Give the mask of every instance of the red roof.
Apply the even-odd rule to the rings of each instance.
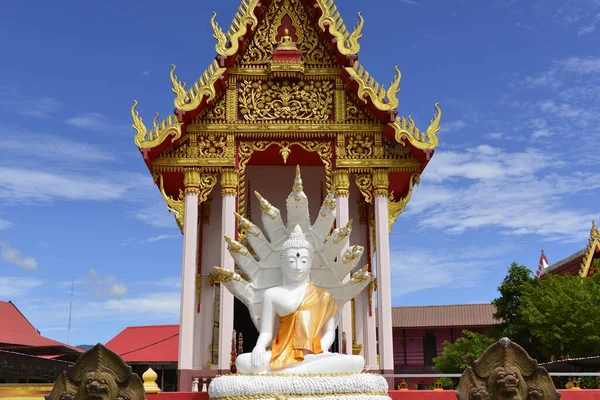
[[[179,329],[179,325],[159,325],[155,326],[149,326],[127,327],[121,332],[107,343],[106,347],[112,350],[121,356],[125,362],[131,363],[158,362],[169,362],[176,363],[178,359]]]
[[[500,323],[493,316],[495,309],[492,304],[466,304],[464,305],[420,306],[410,307],[394,307],[392,310],[392,327],[397,328],[452,327],[450,326],[461,327],[491,326]]]
[[[29,348],[36,347],[59,347],[73,350],[79,353],[83,353],[83,350],[62,343],[45,337],[40,334],[12,302],[6,302],[0,301],[0,347],[5,348],[10,348],[15,349],[19,347],[25,347]]]

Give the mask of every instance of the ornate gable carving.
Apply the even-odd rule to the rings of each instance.
[[[260,22],[243,54],[238,58],[238,63],[242,66],[267,64],[272,60],[273,50],[281,38],[282,31],[277,29],[285,25],[291,25],[293,38],[302,54],[302,60],[307,66],[318,67],[337,66],[336,62],[326,44],[319,37],[316,24],[312,22],[309,16],[312,11],[300,0],[274,0],[267,6],[260,9]]]
[[[356,97],[346,93],[345,112],[347,122],[356,123],[379,123],[380,121],[371,114],[361,103]]]

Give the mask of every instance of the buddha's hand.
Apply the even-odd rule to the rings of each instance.
[[[266,349],[260,346],[257,346],[253,349],[251,357],[252,366],[255,367],[259,367],[263,365]]]

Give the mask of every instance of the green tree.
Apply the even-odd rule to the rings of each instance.
[[[442,373],[462,373],[468,367],[472,367],[475,360],[490,346],[497,340],[485,334],[463,330],[464,337],[459,338],[453,344],[446,340],[443,344],[443,350],[440,357],[434,359],[434,369]]]
[[[532,340],[531,331],[523,316],[523,296],[525,291],[538,284],[539,280],[533,277],[530,269],[522,265],[513,262],[509,268],[508,273],[498,288],[500,296],[492,301],[496,310],[494,317],[502,322],[493,330],[492,335],[498,339],[502,337],[507,337],[521,346],[533,357],[537,357],[539,354],[536,350],[536,345]]]
[[[520,317],[530,331],[537,349],[544,359],[549,359],[553,356],[580,357],[600,355],[600,273],[588,278],[583,278],[567,275],[550,275],[532,284],[526,285],[519,302],[521,306]]]

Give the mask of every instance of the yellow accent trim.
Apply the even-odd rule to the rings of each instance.
[[[594,220],[592,223],[592,227],[590,233],[590,239],[589,241],[582,259],[582,261],[579,272],[579,277],[587,277],[590,270],[591,264],[593,260],[596,248],[600,248],[600,232],[598,229]]]
[[[184,111],[193,111],[200,105],[205,95],[208,97],[206,101],[212,101],[216,96],[216,90],[213,86],[219,78],[226,72],[227,68],[221,68],[217,60],[214,60],[188,91],[185,90],[186,84],[180,81],[175,74],[176,66],[173,64],[170,73],[170,77],[172,84],[172,90],[176,95],[174,102],[175,107],[179,110]]]
[[[379,84],[375,80],[357,60],[352,67],[345,68],[349,75],[359,84],[358,93],[358,97],[363,103],[367,103],[365,96],[367,94],[377,109],[383,111],[390,111],[394,110],[398,107],[399,103],[397,96],[401,79],[401,73],[397,65],[395,68],[396,75],[386,92],[385,86]]]
[[[420,173],[415,173],[410,177],[409,189],[407,195],[396,202],[393,191],[388,198],[388,215],[389,231],[390,235],[393,226],[397,219],[405,210],[412,196],[414,185],[419,185],[420,181]]]
[[[143,149],[153,148],[164,142],[168,137],[172,137],[171,142],[178,140],[182,136],[181,128],[182,124],[177,119],[175,115],[170,115],[163,121],[159,124],[156,123],[159,115],[157,112],[153,122],[153,129],[149,133],[142,119],[136,109],[139,103],[135,99],[131,111],[133,122],[132,126],[137,132],[134,138],[134,141],[138,148]]]
[[[416,148],[427,151],[435,150],[439,143],[439,139],[436,134],[440,129],[440,123],[442,112],[437,102],[434,106],[437,112],[430,124],[425,134],[416,128],[415,124],[412,117],[408,116],[408,120],[403,117],[398,119],[389,125],[394,129],[396,141],[405,145],[406,144],[405,139]]]
[[[320,28],[325,32],[329,27],[329,33],[336,38],[337,46],[338,51],[345,56],[358,54],[360,50],[359,40],[362,36],[362,30],[364,26],[364,20],[360,11],[358,14],[359,20],[352,33],[349,33],[338,10],[333,0],[316,0],[323,13],[318,22]]]
[[[226,35],[223,32],[216,21],[217,14],[213,12],[213,16],[211,19],[211,25],[213,29],[213,37],[218,41],[215,47],[217,54],[228,57],[236,54],[239,49],[239,39],[245,35],[249,31],[247,26],[250,22],[252,31],[258,24],[258,20],[254,14],[254,11],[260,0],[242,0],[242,3],[239,7],[231,26]],[[230,47],[226,47],[229,42]]]

